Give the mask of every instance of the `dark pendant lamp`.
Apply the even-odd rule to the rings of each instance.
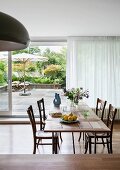
[[[29,44],[30,40],[29,35],[26,29],[19,21],[12,17],[4,13],[0,12],[0,51],[11,51],[18,50],[26,48]]]

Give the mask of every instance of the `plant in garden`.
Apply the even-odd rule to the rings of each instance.
[[[6,67],[7,67],[4,61],[1,61],[0,64],[0,84],[3,85],[6,81],[7,83],[7,76]]]
[[[42,49],[41,51],[40,47],[32,47],[32,48],[16,51],[13,52],[13,54],[24,53],[36,54],[48,58],[48,61],[44,61],[42,62],[38,61],[34,63],[29,63],[31,62],[26,63],[26,68],[25,70],[26,74],[25,76],[27,81],[29,81],[33,83],[54,83],[65,84],[66,70],[66,48],[61,48],[61,51],[57,52],[53,51],[49,48],[46,48],[42,53]],[[20,65],[20,62],[15,62],[14,60],[13,65],[13,78],[14,80],[18,79],[21,81],[23,78],[23,69],[22,62]]]
[[[44,74],[47,76],[49,76],[54,79],[58,76],[57,75],[61,70],[61,66],[59,65],[50,65],[44,70]]]

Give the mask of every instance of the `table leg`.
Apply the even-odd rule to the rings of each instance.
[[[54,137],[54,135],[55,137],[54,132],[52,132],[52,154],[57,154],[58,153],[57,149],[59,149],[57,147],[58,143],[57,139],[58,141],[58,139]]]
[[[74,133],[72,131],[72,135],[73,145],[73,152],[75,155],[75,150],[74,137]]]
[[[55,154],[59,153],[58,152],[58,138],[57,136],[55,139],[54,148],[55,146]],[[58,136],[57,135],[57,134],[54,135]]]

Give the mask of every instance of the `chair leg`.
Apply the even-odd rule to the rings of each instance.
[[[34,143],[33,154],[36,154],[36,139],[34,139]]]
[[[105,146],[105,144],[103,139],[102,137],[102,141],[104,148]]]
[[[85,134],[85,150],[84,154],[86,154],[88,150],[88,140]]]
[[[42,142],[42,139],[38,139],[37,148],[38,148],[40,141],[41,140]]]
[[[94,141],[95,139],[94,146],[94,154],[96,154],[96,142],[97,138],[96,137],[96,132],[95,134]]]
[[[59,150],[60,148],[59,141],[59,137],[57,137],[57,143]]]
[[[81,136],[81,131],[78,139],[78,142],[80,142]]]
[[[74,137],[74,133],[72,131],[72,135],[73,145],[73,152],[75,155],[75,150]]]
[[[89,144],[89,154],[91,154],[91,138],[89,136],[89,142],[88,140]]]
[[[62,136],[60,131],[60,137],[62,143],[63,141]]]
[[[110,153],[110,150],[108,138],[107,140],[106,138],[107,146],[108,153]]]
[[[83,131],[83,141],[85,138],[85,133]]]
[[[112,138],[110,138],[110,153],[112,154],[113,153],[112,146]]]
[[[81,136],[82,133],[83,135],[83,141],[85,138],[85,133],[84,132],[80,132],[79,139],[78,137],[78,142],[80,142]]]

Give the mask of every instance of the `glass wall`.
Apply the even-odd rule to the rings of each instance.
[[[27,49],[18,51],[14,51],[12,54],[12,114],[14,115],[27,116],[26,111],[29,105],[33,105],[34,110],[37,110],[37,100],[38,100],[43,97],[45,98],[47,104],[46,108],[51,103],[53,96],[55,92],[61,90],[66,84],[66,55],[67,47],[66,43],[57,43],[51,44],[49,41],[49,44],[42,44],[42,45],[37,42],[37,44],[35,43],[31,43],[31,46]]]
[[[9,52],[1,52],[0,55],[0,115],[6,115],[11,114],[11,88],[10,77],[11,73],[10,66],[10,56],[8,55],[11,55],[7,53]]]

